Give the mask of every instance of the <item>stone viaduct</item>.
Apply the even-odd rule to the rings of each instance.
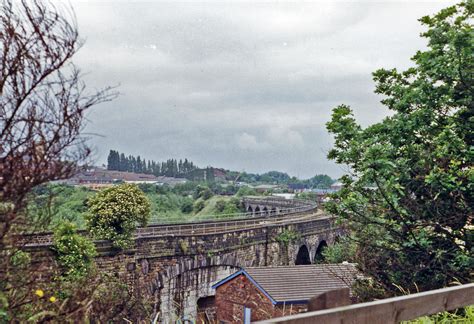
[[[151,304],[155,314],[160,323],[173,323],[178,320],[196,319],[199,313],[213,304],[214,291],[210,286],[243,267],[254,266],[273,266],[293,264],[309,264],[317,261],[324,247],[333,243],[344,232],[336,226],[332,217],[317,210],[316,204],[301,201],[270,198],[244,198],[243,203],[247,212],[242,219],[163,225],[154,225],[137,229],[134,248],[124,251],[114,250],[108,241],[96,241],[99,254],[96,261],[99,269],[115,275],[134,288],[134,292]],[[49,234],[31,236],[26,245],[28,249],[45,251],[51,243]]]

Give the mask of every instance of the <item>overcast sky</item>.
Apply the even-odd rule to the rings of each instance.
[[[333,107],[343,103],[352,106],[358,119],[364,126],[379,121],[389,113],[379,102],[381,98],[374,94],[371,72],[382,67],[403,69],[410,66],[410,57],[427,43],[419,35],[423,29],[417,19],[452,4],[452,1],[423,2],[406,1],[300,2],[189,2],[185,3],[150,1],[86,1],[72,0],[82,37],[87,41],[73,61],[86,73],[85,80],[90,89],[119,84],[121,95],[115,101],[97,106],[90,111],[87,132],[101,134],[92,138],[97,164],[105,163],[108,150],[113,149],[130,154],[161,161],[170,158],[189,158],[200,166],[210,165],[239,171],[256,172],[278,170],[303,178],[322,172],[338,178],[345,170],[325,157],[333,141],[325,128]]]

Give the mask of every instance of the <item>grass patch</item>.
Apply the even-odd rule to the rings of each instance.
[[[421,317],[417,319],[408,321],[402,321],[401,324],[463,324],[470,324],[474,323],[474,305],[473,305],[458,309],[452,312],[444,312],[428,316]]]

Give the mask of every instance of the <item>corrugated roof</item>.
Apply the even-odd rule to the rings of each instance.
[[[242,270],[241,273],[253,279],[257,285],[277,303],[301,301],[302,302],[306,301],[318,294],[334,289],[350,287],[358,274],[354,264],[315,264],[313,265],[285,266],[267,267],[250,267]],[[214,285],[215,287],[233,278],[233,275]]]

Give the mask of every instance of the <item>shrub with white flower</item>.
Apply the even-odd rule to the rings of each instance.
[[[88,229],[93,236],[98,239],[102,239],[111,240],[114,246],[122,249],[129,247],[132,243],[133,233],[138,225],[145,226],[150,218],[151,207],[148,199],[144,193],[135,185],[131,184],[121,184],[101,191],[89,200],[89,208],[86,217],[86,224]]]

